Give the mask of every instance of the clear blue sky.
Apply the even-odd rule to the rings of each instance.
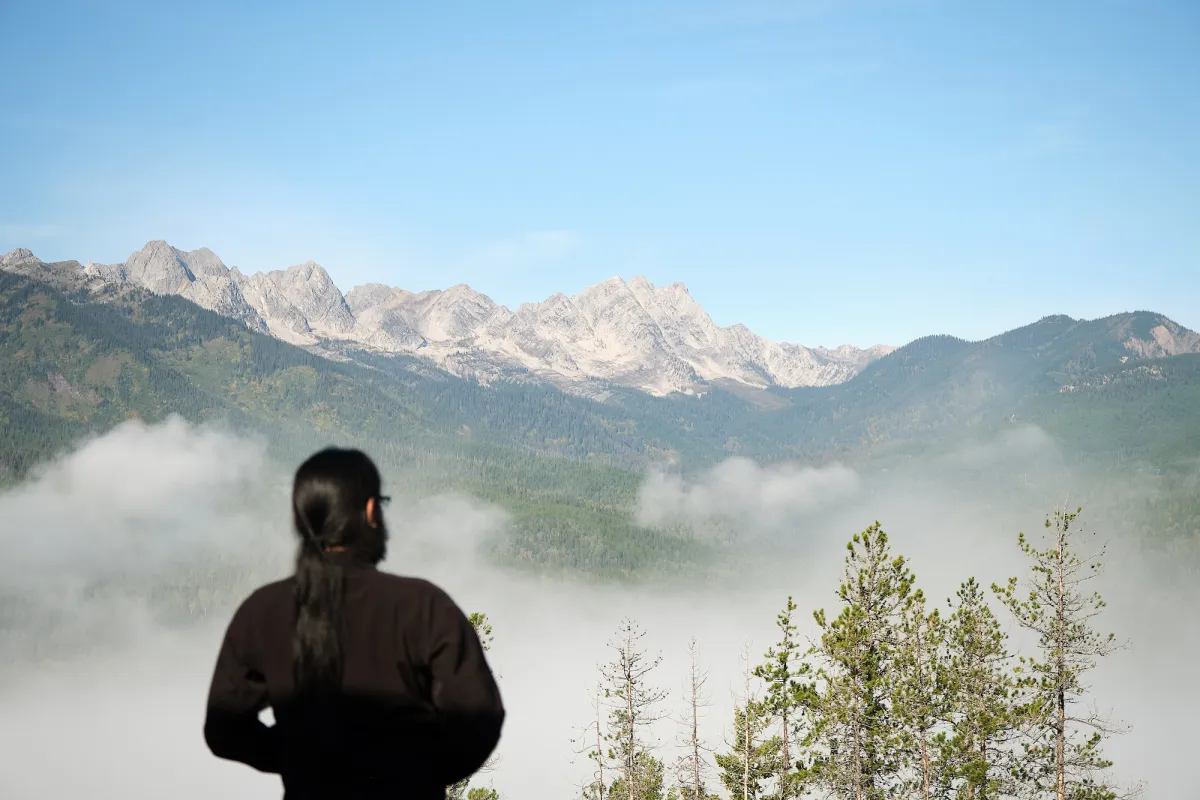
[[[44,258],[118,262],[153,237],[186,249],[207,246],[244,271],[280,268],[312,258],[326,266],[342,288],[374,280],[417,290],[465,282],[508,305],[575,290],[614,275],[686,282],[720,325],[741,322],[774,339],[823,345],[897,343],[935,331],[980,338],[1055,312],[1090,317],[1139,308],[1158,310],[1194,328],[1200,321],[1200,1],[1069,0],[679,1],[355,3],[2,1],[0,23],[5,52],[0,78],[0,252],[25,245]]]

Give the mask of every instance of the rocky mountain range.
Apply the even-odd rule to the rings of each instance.
[[[93,289],[131,284],[161,295],[176,295],[287,342],[317,349],[349,345],[384,353],[420,356],[455,374],[486,382],[507,375],[525,375],[569,389],[596,383],[630,386],[653,394],[694,393],[713,383],[731,382],[752,387],[826,386],[842,383],[896,348],[882,345],[861,349],[847,345],[832,349],[768,341],[742,325],[718,327],[681,282],[657,288],[645,278],[613,278],[570,297],[561,294],[511,310],[465,285],[416,293],[379,284],[365,284],[342,294],[324,268],[312,261],[280,270],[247,275],[226,265],[207,247],[185,252],[161,241],[151,241],[121,264],[43,264],[30,250],[18,249],[2,257],[0,268],[36,276],[47,269],[72,270],[76,279]]]

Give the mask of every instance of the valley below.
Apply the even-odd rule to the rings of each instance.
[[[1088,676],[1097,702],[1133,728],[1104,746],[1117,780],[1146,783],[1147,798],[1184,797],[1192,778],[1174,753],[1200,702],[1186,665],[1200,655],[1200,636],[1185,622],[1200,606],[1200,336],[1149,311],[1087,321],[1055,316],[978,343],[939,335],[865,355],[812,355],[843,370],[807,384],[772,373],[757,381],[689,366],[679,381],[649,387],[623,376],[663,372],[659,361],[581,382],[496,367],[493,350],[461,346],[459,364],[477,357],[490,365],[483,379],[444,361],[347,337],[288,340],[267,318],[219,312],[149,276],[159,261],[176,257],[197,285],[213,262],[152,244],[117,270],[8,257],[0,274],[0,531],[6,551],[0,593],[0,739],[10,756],[0,768],[0,785],[17,797],[59,797],[101,786],[106,797],[148,798],[154,776],[190,775],[178,797],[260,797],[278,782],[208,757],[198,727],[213,653],[234,605],[256,585],[289,573],[295,538],[287,525],[287,493],[294,464],[327,443],[361,447],[380,463],[391,496],[388,570],[432,578],[494,626],[493,660],[510,713],[496,767],[473,781],[506,797],[576,797],[594,772],[580,738],[595,721],[594,690],[625,618],[646,631],[645,648],[663,658],[652,680],[670,693],[647,736],[669,777],[680,754],[678,717],[687,711],[688,642],[694,639],[709,678],[702,735],[715,752],[734,753],[745,647],[753,666],[779,636],[774,617],[793,596],[798,637],[815,646],[823,634],[812,612],[837,613],[849,538],[879,520],[894,553],[906,555],[929,604],[949,617],[960,584],[973,576],[984,589],[1030,572],[1016,535],[1036,534],[1052,510],[1082,508],[1085,556],[1105,544],[1101,625],[1129,643]],[[80,770],[55,770],[39,755],[54,740],[82,758]],[[1035,647],[993,596],[992,605],[1014,653]],[[151,777],[125,768],[131,744],[157,772]],[[344,301],[361,321],[368,302],[353,291]],[[420,302],[447,303],[454,290]],[[722,786],[713,763],[708,785]]]

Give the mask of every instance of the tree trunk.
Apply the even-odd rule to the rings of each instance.
[[[864,800],[863,789],[862,761],[861,757],[862,753],[862,747],[859,711],[856,697],[854,713],[854,768],[855,794],[856,800]]]
[[[598,800],[604,800],[605,791],[604,770],[604,755],[601,718],[600,709],[600,696],[598,693],[596,703],[596,746],[599,788],[598,793]]]
[[[975,782],[974,771],[968,772],[968,779],[966,787],[966,796],[967,800],[974,800],[975,796],[976,780]],[[973,759],[975,752],[975,744],[974,737],[968,742],[967,753],[968,757]]]
[[[628,794],[628,800],[640,800],[637,790],[637,773],[636,744],[634,724],[633,688],[631,680],[627,684],[626,696],[628,735],[628,749],[626,769],[626,782]]]
[[[1064,650],[1065,646],[1064,569],[1063,558],[1065,531],[1060,527],[1057,538],[1057,609],[1056,653],[1057,689],[1056,695],[1057,707],[1056,754],[1057,800],[1066,800],[1065,781],[1065,729],[1066,725],[1065,702],[1065,689],[1066,671]]]
[[[790,716],[785,709],[782,715],[782,727],[783,725],[780,777],[780,786],[779,795],[782,800],[790,800],[790,788],[788,780],[788,776],[790,769],[790,759],[789,738]]]
[[[745,677],[745,698],[744,723],[744,745],[743,800],[750,800],[749,785],[751,762],[751,713],[749,660],[747,662]]]
[[[692,740],[693,772],[694,783],[692,800],[701,800],[701,774],[700,751],[698,735],[698,707],[699,701],[698,694],[695,655],[693,650],[692,667]]]
[[[920,746],[922,765],[923,789],[923,800],[930,800],[930,761],[927,746],[927,734],[925,717],[923,716],[918,723],[921,727],[920,732]],[[922,685],[921,701],[924,702],[924,652],[922,635],[922,629],[919,624],[916,630],[917,658],[917,672],[918,678]],[[925,624],[923,619],[921,624]]]
[[[926,733],[922,730],[920,743],[923,773],[923,796],[924,800],[929,800],[931,795],[930,782],[930,763],[927,748]]]

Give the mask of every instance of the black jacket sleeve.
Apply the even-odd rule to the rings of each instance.
[[[263,724],[258,715],[268,705],[265,678],[248,657],[245,603],[235,614],[224,637],[218,656],[209,692],[204,730],[205,739],[212,753],[217,757],[246,764],[261,772],[277,774],[280,770],[281,755],[275,728]]]
[[[482,766],[498,744],[505,714],[500,694],[477,634],[467,618],[450,597],[440,590],[434,589],[429,604],[428,629],[428,663],[432,680],[431,699],[437,714],[441,745],[438,757],[442,782],[447,786],[469,777]]]

